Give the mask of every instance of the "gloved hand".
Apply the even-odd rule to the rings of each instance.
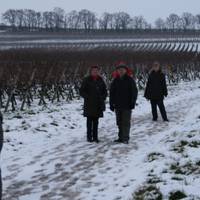
[[[135,108],[135,104],[132,104],[130,108],[130,109],[134,109]]]
[[[113,105],[110,105],[110,109],[113,113],[115,109]]]
[[[144,96],[148,102],[150,99],[148,97]]]

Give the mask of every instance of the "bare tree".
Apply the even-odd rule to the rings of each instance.
[[[58,7],[56,7],[56,9],[55,7],[53,11],[54,13],[54,21],[55,27],[57,30],[61,28],[63,28],[64,24],[65,11],[62,9]]]
[[[118,13],[114,13],[112,16],[112,25],[116,30],[120,29],[124,30],[129,28],[131,20],[131,19],[130,15],[124,12],[116,12]]]
[[[79,28],[79,21],[80,23],[79,13],[76,11],[74,10],[70,12],[71,13],[66,14],[65,19],[65,26],[66,28],[77,29]]]
[[[158,18],[155,22],[155,28],[157,29],[161,29],[161,30],[166,28],[166,24],[164,20],[162,18]]]
[[[45,11],[44,13],[43,11],[43,24],[46,29],[53,29],[55,27],[54,20],[54,12]]]
[[[84,9],[80,11],[79,14],[79,19],[80,27],[86,30],[88,30],[96,28],[97,23],[97,19],[95,13],[92,12],[88,10]]]
[[[24,10],[22,9],[18,9],[20,10],[16,10],[16,21],[18,22],[16,22],[19,29],[21,29],[24,25],[24,21],[25,19],[24,14]]]
[[[112,14],[105,12],[105,14],[104,12],[102,16],[99,20],[99,28],[102,29],[106,30],[110,28],[113,28],[112,24],[113,16]]]
[[[13,9],[10,9],[6,11],[2,16],[3,19],[5,23],[7,23],[13,27],[17,26],[16,25],[17,19],[17,14],[16,16],[17,11]]]
[[[129,28],[130,22],[131,22],[131,18],[130,15],[124,12],[119,12],[118,14],[119,16],[121,29],[125,30],[125,29]]]
[[[143,16],[135,16],[132,20],[131,27],[135,29],[145,29],[150,27],[150,26],[147,22]]]
[[[120,15],[119,17],[118,13],[113,13],[112,16],[112,20],[111,25],[112,23],[112,28],[117,29],[115,30],[120,29]]]
[[[183,13],[181,18],[183,23],[182,22],[183,29],[194,29],[195,27],[195,17],[190,13],[184,12],[186,13]]]
[[[24,15],[25,21],[24,19],[25,27],[26,27],[30,30],[36,26],[36,11],[29,9],[25,9],[24,11]]]
[[[166,22],[167,28],[172,29],[172,30],[177,29],[180,25],[180,20],[181,20],[179,16],[176,14],[170,14],[168,18],[167,16]]]
[[[43,24],[43,17],[41,12],[36,12],[36,26],[38,29],[42,28]]]
[[[195,16],[196,28],[199,29],[200,29],[200,14],[198,14]]]

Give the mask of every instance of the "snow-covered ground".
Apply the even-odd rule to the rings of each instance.
[[[143,97],[143,92],[139,93],[138,105],[133,112],[132,117],[131,139],[129,145],[121,144],[116,144],[112,141],[117,138],[117,128],[115,122],[115,115],[108,108],[100,122],[99,134],[101,142],[98,144],[90,144],[86,142],[85,118],[82,117],[82,100],[71,103],[62,102],[53,105],[49,104],[48,108],[36,106],[30,110],[14,113],[9,113],[4,116],[5,143],[2,153],[2,172],[3,180],[4,200],[126,200],[137,199],[139,195],[143,195],[142,199],[156,199],[156,194],[151,191],[150,186],[157,188],[157,193],[162,193],[163,199],[168,199],[171,192],[179,191],[186,194],[188,199],[200,199],[200,192],[199,188],[200,182],[200,89],[200,81],[193,82],[181,83],[178,86],[169,86],[169,95],[165,101],[170,123],[162,122],[161,118],[158,122],[151,122],[150,104]]]

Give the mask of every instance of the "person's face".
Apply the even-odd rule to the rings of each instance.
[[[122,76],[126,74],[127,70],[124,68],[119,68],[117,71],[120,76]]]
[[[99,74],[100,73],[98,68],[93,68],[91,71],[91,75],[94,76],[98,76]]]
[[[156,62],[156,63],[153,64],[153,70],[156,71],[156,72],[160,70],[160,64]]]

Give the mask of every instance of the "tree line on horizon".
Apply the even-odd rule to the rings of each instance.
[[[14,30],[28,30],[30,31],[46,29],[47,30],[64,30],[75,29],[92,30],[96,29],[103,30],[126,30],[135,29],[139,30],[152,29],[167,30],[165,29],[176,30],[200,30],[200,14],[194,15],[192,13],[186,12],[182,13],[180,16],[174,13],[171,14],[165,19],[158,17],[153,24],[149,23],[142,15],[138,16],[132,16],[125,12],[116,12],[114,13],[104,12],[99,18],[96,13],[86,9],[83,9],[79,11],[74,10],[68,13],[66,13],[64,9],[57,7],[51,11],[47,11],[41,12],[30,9],[9,9],[3,13],[1,17],[2,21],[1,25],[10,26]]]

